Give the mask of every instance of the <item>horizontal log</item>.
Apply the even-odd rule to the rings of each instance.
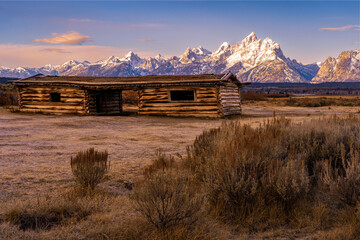
[[[182,103],[170,102],[168,103],[143,103],[139,104],[139,106],[144,107],[190,107],[207,106],[212,106],[217,107],[217,103],[215,102],[203,103],[199,103],[195,104],[192,102],[193,103],[188,103],[184,102]]]
[[[40,86],[28,86],[26,87],[22,87],[21,90],[31,90],[38,89],[49,90],[58,89],[62,89],[70,91],[75,91],[73,90],[80,91],[85,91],[80,89],[79,88],[67,86],[66,87],[52,86],[54,87]]]
[[[216,106],[192,106],[174,107],[153,107],[148,106],[144,107],[140,107],[139,110],[140,111],[195,111],[212,110],[217,111],[219,108]]]
[[[228,96],[224,97],[225,96],[221,97],[220,96],[219,101],[223,102],[224,101],[241,101],[241,98],[240,97],[232,96]]]
[[[38,87],[34,88],[23,88],[19,91],[24,92],[28,92],[26,91],[33,92],[45,92],[43,91],[50,92],[55,91],[67,93],[65,92],[86,92],[86,90],[83,90],[75,88],[70,88],[66,87],[62,88],[48,88],[42,87],[44,88]]]
[[[241,99],[232,98],[229,98],[225,99],[221,99],[220,102],[223,103],[236,103],[241,104]]]
[[[226,93],[220,92],[220,94],[218,94],[222,97],[223,95],[224,97],[231,96],[235,96],[239,97],[241,95],[238,93]]]
[[[19,100],[24,101],[49,101],[49,97],[45,98],[38,97],[34,98],[27,97],[23,97]]]
[[[229,94],[234,94],[239,95],[239,92],[237,91],[220,91],[219,94],[224,94],[222,95]]]
[[[167,92],[163,92],[159,93],[153,92],[155,93],[143,93],[139,94],[139,97],[143,97],[146,96],[144,97],[149,96],[147,97],[159,96],[166,97],[164,96],[168,97],[169,95],[169,93]]]
[[[220,87],[220,91],[239,91],[239,88],[236,86],[232,87]]]
[[[196,90],[196,93],[199,94],[217,94],[218,92],[216,89],[214,90],[202,91]]]
[[[210,97],[217,98],[217,94],[215,93],[211,93],[207,94],[197,94],[197,98],[209,98]]]
[[[26,97],[28,98],[21,98],[21,101],[28,102],[51,102],[50,99],[51,98],[30,98]],[[60,102],[65,103],[80,103],[84,102],[84,99],[82,98],[61,98]]]
[[[240,104],[238,103],[225,103],[227,104],[222,103],[221,105],[223,108],[230,107],[240,107]]]
[[[175,102],[173,103],[182,102],[187,102],[191,103],[202,102],[217,102],[218,99],[214,97],[203,97],[199,98],[196,98],[196,99],[192,101],[193,100],[178,100],[160,99],[147,99],[141,98],[140,97],[139,102]]]
[[[42,109],[62,110],[83,110],[84,108],[84,106],[77,106],[59,105],[27,105],[23,104],[23,108],[27,108]]]
[[[169,89],[162,89],[164,90],[156,89],[144,89],[138,92],[141,94],[149,94],[160,93],[164,93],[162,94],[168,93]]]
[[[39,113],[44,113],[61,114],[85,114],[85,111],[81,111],[65,110],[57,110],[39,109],[23,108],[19,110],[22,112]]]
[[[223,108],[220,110],[229,112],[234,111],[241,111],[241,108],[239,107],[225,107],[227,108]]]
[[[35,95],[39,94],[48,95],[51,93],[59,93],[64,96],[85,96],[85,93],[83,92],[70,92],[54,91],[28,91],[24,92],[21,92],[21,95]]]
[[[68,102],[66,103],[62,102],[58,102],[40,101],[22,101],[20,102],[24,105],[29,105],[50,106],[81,106],[85,105],[83,103],[75,102]]]
[[[50,98],[50,93],[41,94],[37,94],[33,93],[35,94],[21,94],[21,97],[28,98]],[[72,95],[66,94],[61,94],[60,97],[63,98],[83,98],[86,96],[79,94],[70,94]]]
[[[139,90],[139,92],[145,92],[143,93],[154,92],[160,92],[177,91],[189,91],[194,90],[205,91],[212,90],[212,91],[216,90],[216,87],[171,87],[167,88],[151,88]]]
[[[146,101],[150,102],[154,101],[167,102],[171,100],[167,97],[158,97],[154,96],[156,97],[143,97],[139,98],[139,101]]]
[[[139,110],[138,114],[143,115],[160,115],[177,116],[204,116],[204,117],[208,116],[215,117],[219,117],[219,113],[217,112],[181,112],[170,112],[162,111],[144,112],[140,112]]]

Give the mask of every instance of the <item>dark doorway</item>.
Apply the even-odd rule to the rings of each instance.
[[[94,92],[94,97],[96,114],[103,115],[121,115],[123,111],[122,110],[123,105],[122,98],[122,91],[120,90],[105,90],[103,91],[98,91]]]
[[[102,113],[103,111],[103,95],[104,94],[100,93],[96,95],[96,113]]]

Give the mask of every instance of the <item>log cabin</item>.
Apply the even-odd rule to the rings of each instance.
[[[18,91],[20,111],[35,113],[96,115],[119,115],[123,114],[122,91],[129,90],[137,91],[138,99],[138,115],[147,115],[187,116],[198,117],[222,117],[232,115],[241,114],[241,98],[240,91],[242,84],[232,73],[221,75],[210,74],[198,75],[173,75],[126,77],[92,77],[70,76],[47,76],[40,74],[21,80],[13,81]]]

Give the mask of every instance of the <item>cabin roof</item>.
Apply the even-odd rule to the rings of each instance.
[[[74,76],[47,76],[39,74],[23,79],[15,81],[11,81],[16,85],[21,86],[35,85],[50,86],[74,86],[88,88],[122,88],[161,86],[197,85],[221,85],[227,82],[231,81],[235,83],[240,87],[241,85],[240,81],[231,72],[226,74],[214,74],[192,75],[159,75],[147,76],[125,77],[96,77]]]

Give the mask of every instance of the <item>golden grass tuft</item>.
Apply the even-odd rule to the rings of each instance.
[[[79,152],[77,154],[74,158],[71,156],[71,166],[73,174],[75,178],[76,182],[78,182],[81,187],[85,188],[89,188],[92,190],[94,190],[96,186],[100,183],[105,180],[105,176],[110,168],[110,162],[108,162],[108,151],[100,152],[97,151],[93,148],[89,148],[88,150]]]

